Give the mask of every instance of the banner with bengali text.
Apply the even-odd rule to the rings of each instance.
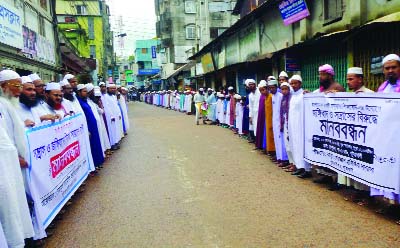
[[[400,140],[398,136],[400,123],[400,94],[385,94],[381,93],[371,94],[361,93],[357,94],[351,93],[338,93],[334,94],[306,94],[304,98],[305,124],[305,160],[309,163],[329,168],[364,184],[391,192],[400,193]]]
[[[33,128],[26,131],[26,135],[30,157],[28,159],[30,165],[29,172],[27,176],[34,205],[33,221],[36,232],[36,238],[40,238],[45,237],[45,229],[52,221],[78,188],[85,180],[92,169],[91,158],[90,145],[87,138],[89,135],[87,130],[85,117],[81,114],[78,114],[54,123]]]

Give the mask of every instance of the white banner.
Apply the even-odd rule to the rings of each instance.
[[[31,193],[34,203],[34,214],[33,219],[36,231],[36,238],[41,238],[46,228],[87,177],[89,172],[91,171],[90,146],[87,139],[88,135],[85,118],[81,113],[73,116],[66,118],[59,122],[33,128],[26,131],[30,156],[29,161],[30,167],[28,175],[28,179]],[[42,234],[38,235],[38,230]]]
[[[400,94],[369,94],[337,93],[328,95],[318,94],[306,94],[304,98],[305,122],[305,160],[310,163],[329,168],[370,186],[400,194],[400,140],[398,136],[400,121]]]
[[[23,16],[21,11],[10,4],[3,1],[0,4],[0,43],[3,43],[7,45],[21,49],[23,48],[23,37],[22,32]]]

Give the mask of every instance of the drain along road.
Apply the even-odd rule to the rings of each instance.
[[[195,126],[194,117],[140,103],[131,103],[129,112],[132,125],[129,135],[124,139],[120,149],[106,163],[99,176],[89,179],[83,193],[76,197],[61,220],[57,222],[54,234],[47,241],[46,247],[225,247],[400,247],[400,228],[392,222],[376,214],[370,209],[343,200],[343,195],[329,191],[323,186],[314,185],[310,180],[301,180],[284,172],[269,161],[266,156],[252,150],[253,146],[224,129],[214,126]]]

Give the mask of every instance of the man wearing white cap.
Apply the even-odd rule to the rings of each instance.
[[[230,97],[229,102],[229,104],[227,112],[229,111],[229,115],[228,124],[232,130],[234,128],[235,122],[235,118],[236,110],[235,112],[236,102],[234,98],[235,92],[234,87],[230,86],[228,88],[228,93]]]
[[[196,110],[195,120],[197,125],[199,125],[199,121],[200,115],[202,115],[202,112],[201,107],[206,101],[204,94],[204,89],[202,88],[201,87],[194,97],[194,99]],[[203,120],[203,124],[206,124],[205,119],[207,117],[203,116],[202,116]]]
[[[257,87],[256,88],[256,83],[254,79],[248,79],[246,80],[249,90],[249,96],[248,94],[249,102],[249,107],[248,105],[249,111],[249,141],[250,143],[254,143],[255,138],[254,131],[254,129],[255,124],[256,126],[258,113],[254,111],[258,110],[258,105],[256,109],[255,104],[258,104],[260,93]]]
[[[289,77],[287,73],[285,71],[281,71],[278,78],[279,82],[279,84],[280,84],[284,82],[288,82]]]
[[[9,70],[0,71],[0,152],[1,156],[0,165],[0,198],[4,199],[0,205],[0,219],[6,238],[9,247],[24,247],[24,239],[32,237],[34,233],[24,188],[23,174],[21,172],[21,168],[26,168],[28,165],[25,159],[27,152],[24,135],[24,127],[23,122],[18,115],[15,109],[18,105],[18,97],[20,94],[22,86],[21,77],[15,71]]]
[[[207,117],[210,122],[211,120],[211,123],[209,123],[213,125],[216,124],[216,107],[217,99],[214,93],[213,89],[209,88],[208,91],[208,96],[206,100],[208,106],[208,110]]]
[[[98,113],[100,117],[100,135],[102,136],[101,140],[104,151],[107,155],[111,155],[111,151],[110,150],[111,148],[109,136],[106,124],[106,120],[104,108],[102,101],[102,94],[99,86],[98,88],[94,88],[93,98],[91,97],[93,103],[96,105]]]
[[[311,177],[311,168],[309,164],[304,161],[304,104],[303,99],[304,91],[302,88],[302,79],[300,75],[295,75],[291,78],[290,83],[293,90],[291,96],[289,108],[288,119],[288,130],[289,136],[290,148],[292,152],[294,163],[294,167],[291,168],[292,174],[297,176],[301,178],[306,178]]]
[[[124,135],[127,135],[130,125],[128,114],[128,109],[126,96],[127,92],[127,90],[125,87],[121,87],[119,91],[120,91],[120,94],[118,98],[118,102],[120,107],[123,120],[124,128]]]
[[[254,136],[257,137],[257,127],[258,121],[259,103],[261,95],[260,88],[267,87],[267,83],[265,80],[261,80],[258,85],[257,89],[258,90],[254,92],[254,102],[249,104],[251,108],[250,114],[251,122],[253,126],[254,130]]]
[[[116,94],[116,85],[108,83],[107,86],[107,94],[103,95],[102,100],[106,117],[107,126],[109,134],[111,149],[115,150],[119,149],[119,141],[121,140],[122,118],[121,114],[115,94]]]
[[[100,129],[99,122],[100,120],[97,114],[97,110],[93,111],[91,107],[88,102],[88,93],[86,85],[82,84],[77,84],[77,98],[83,110],[83,112],[86,118],[89,135],[89,139],[92,157],[95,168],[101,168],[104,161],[104,152],[101,144],[99,131]],[[97,120],[96,118],[97,115]]]
[[[32,112],[34,113],[35,121],[35,125],[46,124],[50,123],[63,118],[71,113],[66,110],[62,104],[62,99],[63,95],[61,89],[60,83],[51,82],[46,85],[45,94],[45,102],[36,106],[36,107],[32,108]]]
[[[35,125],[34,120],[35,119],[31,109],[36,106],[37,106],[38,103],[36,98],[36,94],[35,87],[31,79],[27,76],[22,76],[24,77],[21,77],[23,87],[21,93],[19,97],[19,106],[17,109],[17,111],[22,121],[24,121],[25,127],[32,127]]]
[[[244,106],[243,103],[242,98],[239,94],[235,94],[234,96],[235,102],[235,131],[236,129],[235,134],[237,134],[241,137],[243,134],[243,110]]]
[[[268,83],[268,87],[270,92],[272,96],[272,120],[274,139],[276,153],[277,165],[281,165],[288,160],[285,147],[283,130],[281,130],[281,103],[283,95],[277,89],[279,83],[275,80],[270,80]]]
[[[63,80],[67,80],[75,92],[77,90],[77,86],[78,82],[76,77],[74,75],[70,74],[66,74],[63,79]]]
[[[385,76],[386,80],[386,81],[382,83],[378,89],[378,92],[388,93],[397,92],[395,93],[400,93],[400,58],[398,55],[394,54],[390,54],[386,56],[385,56],[382,63],[383,67],[383,72]]]
[[[219,126],[223,125],[225,121],[224,114],[224,94],[221,93],[217,93],[218,100],[217,101],[216,108],[216,112],[218,123]]]
[[[42,104],[45,100],[45,86],[46,86],[39,76],[38,74],[34,73],[32,74],[29,75],[29,76],[33,83],[35,87],[36,95],[36,99],[37,99],[39,104]]]
[[[348,69],[347,74],[347,83],[350,90],[356,93],[364,92],[365,93],[373,93],[375,92],[365,87],[363,79],[364,79],[363,72],[362,68],[358,67],[352,67]]]
[[[191,109],[193,100],[193,96],[190,91],[187,91],[187,93],[185,97],[185,112],[189,115],[191,115],[192,110]]]
[[[383,74],[385,75],[386,81],[382,83],[379,87],[377,92],[384,93],[400,93],[400,57],[395,54],[390,54],[385,56],[382,62],[383,68]],[[393,192],[375,188],[371,187],[370,196],[382,196],[388,199],[392,202],[400,203],[400,195]],[[400,225],[400,220],[396,222]]]

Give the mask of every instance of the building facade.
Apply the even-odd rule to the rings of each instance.
[[[204,85],[216,87],[232,85],[241,93],[245,93],[243,83],[246,78],[253,78],[257,80],[265,79],[267,75],[278,75],[279,71],[284,70],[288,71],[290,75],[294,73],[299,74],[303,77],[303,86],[309,90],[313,90],[319,87],[318,67],[323,64],[329,63],[335,68],[337,81],[346,87],[346,76],[347,68],[353,66],[363,67],[368,88],[376,89],[383,80],[383,76],[380,64],[383,56],[389,53],[399,53],[400,45],[397,41],[399,37],[400,19],[400,1],[374,0],[326,0],[322,1],[300,0],[293,1],[271,0],[260,1],[250,0],[242,0],[237,3],[234,10],[234,14],[240,15],[241,19],[215,40],[208,44],[191,58],[198,63],[211,56],[211,70],[196,75],[204,81]],[[290,16],[286,14],[288,9],[293,8],[302,5],[300,16]],[[203,63],[203,69],[207,65]]]
[[[114,61],[113,50],[113,35],[110,26],[109,17],[110,13],[108,5],[102,0],[71,1],[65,0],[56,0],[56,11],[59,31],[66,39],[68,43],[72,45],[77,55],[89,68],[85,66],[78,71],[79,67],[73,70],[77,73],[86,72],[92,75],[94,82],[104,81],[110,77],[109,70],[113,68],[112,65]],[[67,70],[70,65],[64,64]]]
[[[0,68],[10,68],[22,75],[28,75],[32,73],[38,73],[44,81],[49,81],[56,80],[60,67],[60,59],[58,49],[58,42],[57,31],[54,24],[55,13],[53,1],[45,0],[32,0],[28,1],[20,0],[1,0],[0,5]]]
[[[148,87],[151,81],[154,87],[155,88],[159,88],[161,82],[157,76],[155,75],[159,75],[160,71],[160,56],[157,49],[160,44],[160,39],[150,39],[146,40],[136,40],[135,58],[135,62],[136,66],[135,65],[133,73],[136,79],[135,87],[141,87],[143,86]]]
[[[172,87],[183,87],[184,83],[190,84],[191,68],[192,65],[183,67],[188,62],[188,58],[222,33],[236,21],[238,17],[230,15],[237,1],[197,0],[178,0],[174,1],[164,0],[155,0],[156,15],[158,20],[156,26],[157,36],[161,41],[159,49],[162,64],[161,79],[169,82],[164,82],[165,86],[169,85]]]

